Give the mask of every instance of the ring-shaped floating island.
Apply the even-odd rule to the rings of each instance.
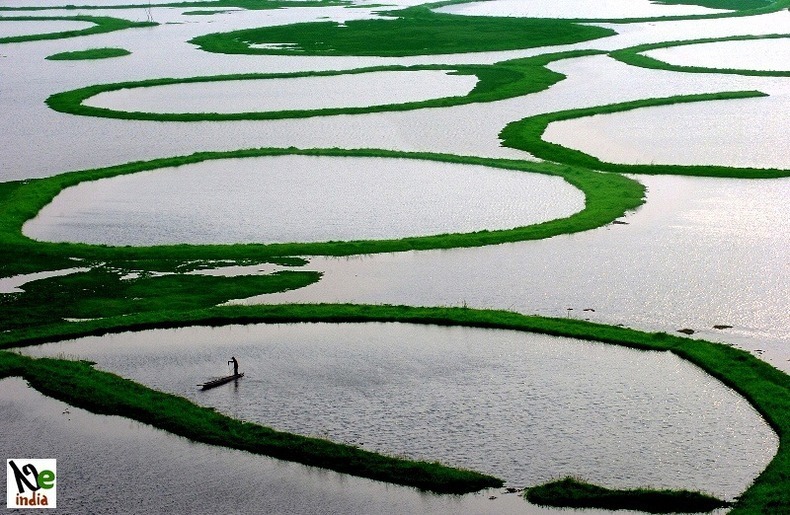
[[[172,258],[201,259],[255,259],[264,257],[306,255],[349,255],[367,253],[477,246],[538,239],[592,229],[612,222],[643,203],[644,186],[621,175],[600,173],[571,167],[511,160],[481,158],[425,153],[413,153],[379,150],[312,149],[308,150],[263,148],[224,152],[208,152],[64,174],[57,176],[8,184],[4,202],[0,208],[3,223],[0,227],[0,239],[8,253],[14,249],[26,255],[41,253],[49,255],[80,257],[88,259],[123,259],[168,256]],[[211,160],[284,155],[396,158],[432,160],[440,162],[477,165],[558,176],[582,191],[585,197],[585,208],[567,217],[512,229],[486,230],[467,233],[418,236],[397,239],[232,245],[177,245],[150,247],[112,247],[71,243],[34,242],[22,234],[22,226],[64,189],[83,182]]]
[[[771,462],[735,504],[735,513],[781,512],[790,508],[790,498],[784,473],[790,459],[787,452],[790,423],[786,415],[790,407],[790,378],[747,352],[720,344],[657,333],[650,333],[570,319],[527,316],[509,312],[460,308],[422,308],[397,306],[330,305],[219,306],[202,310],[113,317],[78,323],[64,323],[43,327],[28,327],[0,334],[0,348],[25,346],[71,338],[139,330],[204,325],[218,326],[236,324],[297,322],[396,322],[506,329],[585,339],[645,350],[669,351],[694,364],[732,388],[752,404],[779,436],[779,449]],[[417,462],[384,456],[351,446],[274,431],[265,427],[232,419],[208,408],[201,408],[182,398],[159,392],[114,375],[93,369],[90,363],[53,359],[35,359],[0,351],[0,377],[21,376],[42,393],[94,412],[127,416],[194,440],[253,452],[366,477],[443,493],[463,493],[503,484],[497,478],[431,463]]]
[[[777,178],[790,176],[790,169],[732,167],[728,166],[704,165],[636,164],[624,164],[607,162],[578,150],[543,140],[543,135],[550,123],[598,115],[622,112],[642,108],[686,103],[722,100],[755,98],[769,96],[758,91],[737,91],[707,94],[687,95],[660,98],[646,99],[594,107],[573,109],[531,116],[509,124],[499,133],[504,146],[526,151],[541,159],[590,169],[621,173],[638,174],[658,174],[742,178]]]
[[[771,34],[769,35],[750,35],[719,38],[707,38],[690,40],[655,43],[639,45],[613,51],[608,54],[612,57],[626,64],[651,69],[693,73],[731,74],[749,76],[780,77],[790,77],[790,70],[765,70],[733,68],[722,68],[672,64],[644,54],[654,50],[669,49],[688,46],[745,41],[763,41],[784,40],[790,38],[790,34]]]
[[[546,67],[549,63],[563,59],[602,54],[594,49],[547,54],[534,57],[510,60],[490,65],[434,65],[369,67],[342,71],[331,71],[264,74],[259,73],[181,78],[165,78],[90,86],[51,95],[46,102],[54,110],[70,114],[123,119],[183,122],[204,121],[265,120],[337,115],[347,115],[410,110],[438,107],[447,107],[508,99],[544,90],[564,79],[564,75],[550,70]],[[365,80],[365,74],[384,72],[415,72],[432,70],[445,71],[453,75],[475,76],[478,82],[467,95],[429,99],[393,104],[349,107],[330,107],[314,109],[297,109],[277,111],[239,112],[214,113],[208,112],[188,112],[184,113],[125,111],[96,106],[86,105],[86,101],[100,94],[140,88],[153,88],[161,86],[275,79],[325,78],[359,76],[360,80]]]
[[[38,241],[143,246],[185,244],[279,243],[394,239],[421,236],[503,230],[565,218],[584,209],[584,194],[561,178],[494,168],[414,159],[301,156],[264,156],[256,158],[211,161],[83,183],[64,190],[32,220],[24,225],[24,234]]]
[[[0,22],[29,21],[69,21],[90,23],[94,26],[79,30],[62,31],[47,33],[0,37],[0,43],[12,43],[69,38],[110,32],[132,28],[151,27],[159,24],[152,22],[135,22],[119,18],[79,15],[75,16],[52,17],[48,16],[28,16],[0,17]]]

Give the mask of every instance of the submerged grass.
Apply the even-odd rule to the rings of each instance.
[[[0,43],[13,43],[67,38],[111,32],[130,28],[151,27],[159,24],[152,22],[137,22],[116,18],[78,15],[80,16],[58,17],[30,16],[0,17],[0,22],[27,21],[74,21],[91,23],[95,25],[86,29],[48,33],[0,37]]]
[[[108,317],[137,313],[163,311],[186,311],[213,306],[230,300],[301,288],[318,281],[322,274],[312,271],[282,271],[264,275],[247,275],[231,277],[177,274],[163,275],[143,274],[139,277],[125,278],[127,270],[101,266],[87,271],[29,282],[24,285],[22,293],[0,295],[0,331],[56,323],[66,319],[82,319]]]
[[[612,510],[634,510],[652,513],[690,513],[707,512],[720,508],[729,507],[731,503],[701,493],[684,490],[663,490],[643,489],[613,490],[570,478],[566,478],[551,482],[526,489],[524,496],[531,503],[544,506],[571,508],[596,508]]]
[[[181,327],[195,325],[219,326],[233,324],[306,322],[393,322],[467,326],[525,331],[590,340],[645,350],[669,351],[695,364],[736,391],[752,404],[779,436],[779,449],[777,455],[749,489],[738,499],[731,513],[790,513],[790,490],[786,489],[790,470],[790,377],[748,353],[728,346],[661,333],[650,333],[571,319],[527,316],[510,312],[461,308],[424,308],[400,306],[334,305],[272,305],[268,306],[230,306],[176,313],[163,311],[68,324],[64,323],[18,329],[0,334],[0,348],[31,345],[63,339],[145,329]],[[139,419],[138,410],[124,407],[119,413]],[[27,365],[23,364],[5,375],[22,375]],[[225,438],[233,434],[229,428],[227,434],[218,436],[219,444],[226,445]],[[57,384],[52,386],[54,392],[72,391]],[[319,466],[339,470],[334,463],[328,462]],[[61,381],[77,381],[67,372]],[[69,400],[81,406],[89,400]],[[111,402],[119,404],[125,395],[121,395]],[[161,418],[171,413],[160,413]],[[11,359],[3,355],[3,361]]]
[[[543,140],[542,137],[549,123],[603,114],[622,112],[635,109],[684,103],[719,100],[754,98],[768,96],[758,91],[738,91],[647,99],[608,105],[567,110],[533,116],[508,124],[500,133],[503,146],[524,150],[541,159],[596,170],[602,170],[619,173],[683,175],[740,178],[774,178],[790,176],[790,170],[782,169],[748,168],[696,165],[662,165],[618,164],[606,162],[583,152]]]
[[[95,85],[50,95],[46,102],[53,110],[70,114],[123,119],[188,122],[197,121],[262,120],[338,115],[349,115],[379,112],[402,111],[425,108],[446,107],[483,102],[491,102],[520,96],[544,90],[563,79],[563,75],[548,69],[545,65],[558,60],[604,53],[596,50],[581,50],[550,54],[501,62],[493,65],[452,65],[382,66],[340,71],[306,72],[271,74],[243,74],[181,78],[177,79],[165,78],[131,82]],[[169,85],[213,82],[341,76],[380,72],[417,71],[423,70],[450,70],[453,75],[475,75],[479,80],[473,90],[466,95],[384,105],[359,107],[331,107],[315,109],[229,113],[167,113],[123,111],[84,105],[86,100],[98,94],[126,89],[145,88]]]

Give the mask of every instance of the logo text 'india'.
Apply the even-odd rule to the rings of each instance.
[[[56,459],[7,459],[7,508],[56,508]]]

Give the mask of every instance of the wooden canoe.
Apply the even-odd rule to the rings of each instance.
[[[211,380],[199,385],[202,390],[207,390],[224,384],[244,376],[244,373],[240,373],[236,375],[231,375]]]

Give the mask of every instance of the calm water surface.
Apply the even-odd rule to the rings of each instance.
[[[790,38],[753,40],[739,41],[730,41],[671,47],[645,52],[648,56],[674,65],[751,70],[790,71]]]
[[[477,83],[477,77],[470,75],[452,75],[442,70],[424,70],[420,71],[396,71],[322,77],[309,77],[284,79],[242,80],[185,84],[128,89],[100,94],[87,100],[83,104],[116,110],[164,113],[233,113],[327,108],[332,107],[359,107],[401,103],[456,96],[463,96],[469,93]]]
[[[503,494],[497,489],[464,496],[441,496],[250,454],[196,443],[124,418],[96,415],[41,395],[20,379],[0,380],[0,439],[4,456],[24,458],[33,455],[57,459],[58,501],[57,513],[72,514],[165,513],[188,513],[206,515],[249,512],[253,505],[255,512],[317,514],[336,513],[353,514],[454,513],[553,514],[581,513],[591,515],[610,512],[550,510],[531,505],[514,494]],[[107,487],[107,477],[113,477],[112,488]]]
[[[301,434],[324,436],[370,449],[472,468],[500,476],[513,486],[524,486],[575,473],[594,482],[630,487],[647,485],[705,490],[729,498],[740,493],[775,454],[777,439],[758,414],[740,397],[693,366],[668,353],[647,352],[512,331],[371,323],[367,324],[287,324],[149,331],[45,345],[23,351],[35,355],[62,355],[97,361],[98,367],[215,408],[233,416]],[[204,392],[194,386],[212,377],[227,374],[230,355],[238,357],[247,376],[237,384]]]
[[[569,48],[615,49],[642,43],[734,35],[786,33],[787,11],[747,18],[615,25],[618,36],[565,47],[396,59],[347,57],[269,56],[232,56],[199,52],[188,40],[206,33],[325,19],[340,21],[373,17],[371,10],[337,7],[242,11],[213,16],[183,16],[183,9],[153,8],[152,15],[161,26],[64,40],[3,45],[0,54],[5,73],[0,81],[0,175],[3,180],[48,176],[68,171],[194,152],[268,146],[386,148],[530,159],[525,153],[499,147],[498,131],[510,121],[541,112],[677,94],[756,89],[775,95],[787,80],[641,70],[597,56],[550,65],[569,78],[540,94],[484,105],[320,119],[229,123],[158,123],[86,118],[54,113],[43,102],[52,93],[92,84],[161,77],[185,77],[208,74],[344,69],[387,64],[487,63]],[[499,307],[558,316],[575,316],[668,332],[687,325],[706,338],[729,341],[750,350],[765,349],[762,359],[790,371],[790,318],[784,308],[790,285],[787,266],[787,181],[717,181],[655,177],[643,179],[651,189],[647,206],[626,219],[631,224],[540,242],[475,249],[333,259],[312,259],[311,267],[328,271],[321,283],[275,299],[445,304]],[[60,496],[76,499],[74,513],[98,512],[106,501],[114,514],[119,506],[148,506],[151,512],[227,512],[228,505],[240,512],[253,505],[270,512],[398,513],[409,512],[500,513],[525,509],[506,495],[493,502],[482,496],[450,501],[397,488],[260,458],[245,463],[245,454],[211,448],[205,456],[192,444],[157,432],[166,443],[159,445],[145,428],[127,444],[127,432],[92,418],[84,424],[81,436],[54,429],[63,405],[48,408],[54,415],[41,414],[34,401],[11,390],[14,405],[1,404],[0,443],[10,453],[27,455],[29,439],[18,436],[30,428],[40,443],[38,449],[74,463],[80,480]],[[52,53],[105,46],[126,47],[133,55],[104,61],[54,62],[43,60]],[[119,473],[123,499],[109,495],[101,478]],[[221,347],[217,356],[207,355],[200,367],[201,382],[208,364],[223,363],[230,348]],[[144,22],[146,9],[114,10],[111,15]],[[267,370],[269,356],[251,356],[242,363]],[[243,409],[237,390],[229,389],[227,408]],[[108,11],[77,10],[48,11],[52,15],[102,14]],[[337,424],[337,438],[360,441],[359,435],[344,436],[350,425]],[[246,385],[278,377],[249,375]],[[732,323],[733,329],[718,331],[709,328],[717,323]],[[468,366],[493,366],[490,355]],[[763,133],[751,142],[769,141],[775,136]],[[595,468],[602,473],[616,474],[615,466]],[[513,399],[491,395],[509,408]],[[668,13],[674,6],[653,6],[657,12]],[[574,17],[586,6],[573,3]],[[157,485],[159,470],[169,483]],[[33,3],[14,0],[3,5],[21,5]],[[741,473],[741,483],[757,473]],[[495,371],[511,365],[497,361]],[[509,454],[497,461],[507,465]],[[727,485],[725,495],[738,489]],[[489,424],[485,416],[474,423]],[[374,373],[364,378],[374,384]]]
[[[56,20],[50,21],[38,21],[20,20],[8,21],[4,19],[0,23],[0,38],[17,36],[52,33],[66,31],[82,30],[96,26],[92,23],[75,21],[60,21]]]
[[[644,108],[617,113],[591,116],[549,124],[543,136],[544,140],[582,151],[608,162],[631,164],[666,164],[689,165],[700,164],[745,167],[790,169],[790,153],[787,149],[785,136],[790,130],[790,85],[785,90],[777,90],[768,97],[715,101]]]
[[[499,16],[545,18],[613,19],[628,18],[653,17],[699,14],[708,14],[725,11],[687,5],[662,5],[646,0],[608,0],[592,3],[581,0],[540,0],[525,2],[521,0],[493,0],[482,2],[474,2],[440,8],[438,11],[453,14],[476,16]]]
[[[671,332],[687,327],[706,339],[731,342],[751,351],[763,350],[760,356],[784,371],[790,371],[790,317],[785,306],[790,284],[790,247],[785,221],[790,195],[790,179],[752,181],[723,179],[645,176],[638,179],[648,186],[647,204],[624,219],[630,225],[614,225],[576,235],[560,236],[546,240],[481,248],[336,258],[311,258],[310,268],[326,272],[320,282],[300,290],[254,299],[247,302],[348,302],[426,305],[462,305],[502,308],[551,316],[566,316],[570,306],[572,316],[612,324],[621,323],[644,330]],[[726,330],[712,329],[719,324],[735,326]],[[596,312],[582,312],[583,308],[594,308]]]
[[[474,166],[405,159],[343,158],[300,156],[280,156],[213,161],[85,183],[65,190],[33,220],[25,225],[24,233],[36,239],[54,241],[76,241],[122,245],[143,245],[167,243],[218,243],[315,241],[394,238],[407,236],[511,228],[567,216],[584,208],[584,195],[558,177]]]

